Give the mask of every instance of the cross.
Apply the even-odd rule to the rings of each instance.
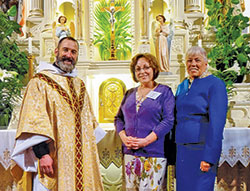
[[[110,7],[105,7],[101,9],[102,12],[107,11],[110,15],[111,31],[111,56],[109,60],[117,60],[116,56],[115,39],[115,13],[116,13],[120,11],[124,11],[124,7],[115,7],[115,0],[111,0],[110,3]]]

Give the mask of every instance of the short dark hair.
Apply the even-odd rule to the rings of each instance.
[[[66,16],[63,15],[58,18],[58,22],[60,23],[60,19],[64,17],[65,18],[65,22],[64,23],[68,22],[67,21],[67,20]]]
[[[68,37],[63,37],[63,38],[59,40],[57,48],[59,49],[60,46],[63,41],[67,39],[68,40],[69,40],[73,41],[77,43],[78,49],[79,51],[79,45],[78,41],[74,38],[70,36],[66,36]]]
[[[166,20],[166,18],[164,17],[165,16],[160,14],[156,16],[156,21],[158,17],[162,17],[163,18],[163,22],[167,21]]]
[[[158,62],[155,56],[149,53],[141,53],[137,54],[133,57],[131,62],[130,65],[130,69],[132,76],[132,77],[135,82],[138,82],[138,78],[137,80],[135,73],[135,68],[137,63],[140,58],[145,58],[149,63],[150,67],[152,67],[153,71],[153,80],[154,80],[158,77],[160,69]]]

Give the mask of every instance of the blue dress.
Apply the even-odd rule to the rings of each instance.
[[[177,123],[176,128],[177,157],[176,166],[176,173],[177,191],[213,191],[217,168],[217,166],[220,156],[222,146],[223,132],[226,119],[227,107],[227,94],[224,82],[212,75],[202,78],[195,78],[190,88],[188,88],[189,79],[185,79],[178,87],[176,94],[176,119]],[[200,161],[205,161],[211,164],[211,169],[207,172],[200,171]]]

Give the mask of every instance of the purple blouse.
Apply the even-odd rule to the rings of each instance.
[[[149,135],[153,131],[157,136],[157,140],[145,147],[135,150],[129,150],[123,143],[123,153],[137,156],[152,157],[158,157],[165,158],[164,151],[164,145],[165,135],[172,129],[174,121],[174,115],[175,99],[172,92],[171,88],[165,85],[159,84],[153,91],[161,93],[156,99],[146,98],[142,103],[137,113],[136,110],[136,92],[138,87],[128,90],[125,95],[122,102],[119,110],[115,118],[115,125],[117,133],[123,130],[125,130],[127,136],[131,136],[140,138],[144,138]]]

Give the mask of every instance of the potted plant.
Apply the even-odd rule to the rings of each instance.
[[[0,11],[0,45],[1,43],[0,50],[0,100],[1,98],[0,107],[0,126],[7,126],[10,120],[14,105],[17,100],[21,95],[21,90],[24,84],[23,83],[24,76],[27,72],[29,67],[27,57],[24,52],[20,51],[15,41],[11,36],[14,32],[20,34],[20,25],[14,21],[10,20],[9,16],[16,16],[16,7],[12,6],[6,14]]]
[[[248,75],[250,71],[249,65],[250,57],[249,34],[243,34],[242,31],[249,26],[249,18],[242,15],[241,11],[237,10],[235,5],[239,4],[239,0],[206,0],[205,3],[208,10],[208,19],[209,17],[208,25],[209,25],[208,29],[215,31],[215,38],[214,45],[208,54],[208,58],[210,59],[209,65],[214,69],[213,74],[225,81],[227,88],[229,94],[232,93],[233,87],[233,83],[237,83],[242,82],[244,75]]]

